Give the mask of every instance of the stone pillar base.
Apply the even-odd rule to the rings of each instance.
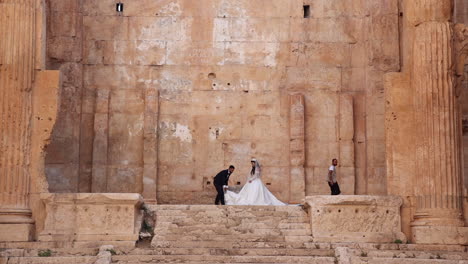
[[[0,241],[3,242],[19,242],[32,241],[33,235],[33,231],[34,225],[32,224],[0,224]]]
[[[44,225],[44,230],[39,234],[38,241],[49,242],[55,241],[64,242],[101,244],[105,241],[110,244],[113,241],[125,241],[133,245],[138,240],[141,223],[140,207],[143,201],[141,195],[129,193],[70,193],[66,194],[50,193],[45,193],[40,196],[46,207],[46,217]]]
[[[450,244],[459,245],[468,245],[468,227],[441,226],[412,226],[412,242],[418,244],[441,244],[446,245]]]
[[[377,196],[355,195],[339,195],[335,196],[325,195],[323,196],[310,196],[306,197],[306,202],[309,208],[309,214],[311,219],[312,235],[315,242],[353,242],[376,243],[393,243],[397,240],[401,240],[401,242],[406,242],[406,236],[401,232],[400,211],[400,207],[402,203],[402,198],[395,196]]]

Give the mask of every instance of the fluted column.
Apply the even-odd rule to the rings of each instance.
[[[412,87],[415,92],[414,102],[415,110],[415,123],[417,131],[416,144],[416,183],[415,187],[416,205],[413,226],[463,226],[462,207],[461,153],[459,108],[455,92],[455,87],[453,82],[452,61],[452,41],[453,33],[449,22],[442,22],[433,21],[420,24],[414,29],[412,80]]]
[[[0,111],[0,236],[0,240],[5,240],[3,236],[5,230],[16,228],[16,234],[6,240],[14,240],[20,241],[29,239],[32,220],[28,199],[30,174],[29,170],[31,138],[30,134],[32,105],[31,100],[31,92],[34,74],[35,42],[35,18],[36,0],[0,0]]]

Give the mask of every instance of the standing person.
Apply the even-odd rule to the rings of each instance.
[[[338,165],[338,161],[335,157],[333,160],[332,158],[332,164],[329,168],[327,179],[328,185],[330,186],[331,194],[332,195],[339,195],[341,192],[339,186],[337,182],[336,175],[336,166]]]
[[[218,205],[220,201],[222,205],[225,205],[224,190],[224,186],[227,186],[228,184],[229,179],[230,175],[234,172],[235,168],[233,165],[230,165],[228,169],[220,172],[214,177],[214,181],[213,182],[215,187],[217,191],[217,195],[215,200],[215,204]]]

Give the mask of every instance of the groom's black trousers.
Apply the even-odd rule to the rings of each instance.
[[[222,205],[225,205],[225,201],[223,185],[216,185],[215,183],[214,187],[215,186],[217,193],[218,193],[216,197],[215,202],[216,205],[219,204],[220,201]]]

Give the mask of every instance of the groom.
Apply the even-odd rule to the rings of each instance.
[[[235,168],[232,164],[231,166],[230,164],[229,169],[219,172],[214,178],[214,185],[217,191],[217,195],[215,200],[215,204],[218,205],[220,201],[222,205],[225,205],[224,191],[223,186],[226,185],[227,187],[230,175],[234,172]]]

